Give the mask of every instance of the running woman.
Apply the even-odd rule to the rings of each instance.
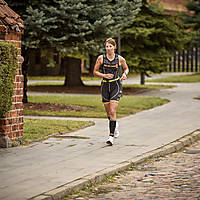
[[[114,39],[110,38],[108,38],[105,43],[106,54],[100,55],[97,59],[94,68],[93,74],[96,76],[103,78],[102,82],[101,83],[101,89],[102,101],[104,105],[107,116],[109,120],[109,131],[110,129],[109,137],[106,143],[112,146],[113,144],[114,136],[116,139],[119,135],[117,118],[116,113],[118,105],[119,100],[122,95],[122,88],[121,81],[127,79],[127,74],[128,76],[129,69],[126,63],[126,60],[121,56],[115,53],[116,47],[116,43]],[[124,71],[120,79],[119,72],[120,67],[121,65]],[[101,72],[99,71],[100,67],[102,68]]]

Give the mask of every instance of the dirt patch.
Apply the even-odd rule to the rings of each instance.
[[[49,111],[53,112],[58,111],[81,111],[91,109],[90,107],[84,106],[79,106],[69,105],[61,104],[45,103],[24,103],[24,109],[27,110],[32,110]]]
[[[100,86],[85,86],[75,87],[71,87],[52,85],[48,86],[49,85],[45,86],[28,86],[28,91],[41,92],[58,93],[67,93],[84,94],[100,94],[101,90],[100,91]],[[125,87],[127,88],[123,88],[123,94],[126,95],[132,95],[139,94],[151,91],[151,89],[143,88],[131,87],[129,88]]]

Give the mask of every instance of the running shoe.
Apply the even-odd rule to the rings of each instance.
[[[115,130],[114,135],[115,138],[119,137],[119,124],[120,123],[116,122],[116,126]]]
[[[109,136],[108,141],[107,139],[106,143],[111,146],[113,145],[113,141],[114,139],[113,138],[115,137]]]

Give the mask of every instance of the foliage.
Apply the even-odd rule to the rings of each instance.
[[[200,12],[200,0],[189,0],[188,2],[187,0],[186,6],[185,4],[186,8],[190,11],[190,15],[189,13],[185,14],[187,13],[182,13],[183,15],[183,20],[185,24],[189,25],[189,27],[191,27],[195,30],[200,30],[200,14],[199,16]]]
[[[122,42],[122,51],[124,56],[128,62],[129,66],[133,67],[136,72],[145,73],[149,72],[158,73],[162,72],[166,67],[168,63],[168,58],[171,57],[173,52],[184,48],[184,44],[188,41],[186,32],[182,28],[181,24],[177,22],[175,17],[166,15],[150,9],[147,5],[143,5],[140,12],[134,20],[132,20],[132,24],[127,28],[123,30],[121,44]]]
[[[15,2],[12,0],[8,0],[12,8],[21,15],[24,20],[25,26],[25,32],[22,43],[23,45],[23,50],[24,62],[22,66],[24,76],[26,81],[26,75],[29,64],[28,58],[29,56],[27,52],[29,49],[38,48],[44,53],[49,62],[48,66],[55,66],[51,52],[52,48],[56,52],[61,53],[62,57],[77,57],[80,53],[86,57],[89,55],[95,55],[104,52],[104,42],[107,37],[117,37],[122,27],[129,22],[129,19],[134,17],[138,12],[141,5],[141,0],[116,0],[114,4],[108,0],[46,0],[26,1],[22,0],[23,4],[21,2]],[[61,63],[63,68],[65,67],[68,74],[66,73],[65,85],[72,86],[82,86],[83,84],[80,80],[80,66],[79,62],[74,63],[72,59],[67,59],[63,58]],[[26,82],[25,80],[23,102],[27,102],[26,87]],[[73,79],[69,79],[69,74],[73,74]]]
[[[54,0],[52,1],[48,0],[24,1],[16,2],[12,0],[8,0],[9,5],[19,13],[24,18],[25,24],[25,34],[23,40],[23,45],[28,48],[37,48],[48,49],[51,47],[72,54],[78,50],[84,53],[91,53],[96,54],[102,47],[102,42],[108,37],[116,37],[121,29],[137,14],[141,5],[141,0],[116,0],[114,4],[109,1],[111,0]]]
[[[27,8],[27,12],[26,19],[25,23],[28,36],[26,42],[27,47],[38,48],[36,47],[45,48],[54,47],[58,49],[69,49],[69,47],[76,49],[77,43],[82,41],[85,36],[91,33],[90,25],[86,17],[89,10],[84,3],[84,0],[72,0],[74,1],[58,0],[59,1],[54,0],[50,5],[45,4],[41,4],[40,7],[35,9],[31,6]]]
[[[30,0],[26,1],[24,0],[20,1],[8,0],[8,4],[19,14],[21,15],[24,20],[25,26],[25,32],[22,43],[23,45],[23,51],[24,61],[22,66],[23,74],[25,78],[23,102],[27,102],[26,87],[26,75],[29,67],[28,60],[29,56],[28,50],[35,48],[39,49],[44,53],[49,62],[48,66],[55,66],[50,49],[55,51],[53,52],[61,53],[62,57],[76,57],[81,54],[86,57],[93,55],[96,55],[104,51],[104,42],[107,37],[117,37],[122,27],[129,22],[129,19],[133,18],[138,12],[142,0],[116,0],[114,3],[110,0],[38,0],[32,1]],[[68,73],[66,76],[65,85],[77,85],[82,86],[83,84],[80,80],[80,74],[77,69],[81,67],[78,62],[73,66],[63,58],[62,63],[62,67],[66,67]],[[70,79],[67,75],[73,73],[75,77],[74,79]]]
[[[13,90],[14,84],[14,80],[13,80],[15,76],[17,67],[18,67],[17,60],[18,51],[17,47],[12,44],[7,43],[3,42],[0,42],[0,118],[3,118],[7,112],[11,109],[12,103]]]
[[[193,30],[193,35],[191,45],[198,45],[199,47],[200,39],[200,0],[188,0],[185,6],[186,6],[189,12],[190,13],[180,13],[182,14],[178,17],[182,20],[186,27],[189,31]]]
[[[114,22],[114,28],[116,29],[117,33],[118,35],[122,29],[129,26],[129,25],[134,18],[139,12],[142,5],[142,0],[115,0],[115,1],[110,8],[110,10],[112,14]]]

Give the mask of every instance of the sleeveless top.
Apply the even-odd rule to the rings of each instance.
[[[119,59],[118,54],[115,54],[115,58],[111,61],[107,58],[106,54],[103,54],[103,59],[102,70],[104,74],[112,74],[114,75],[112,79],[107,79],[103,78],[103,80],[113,80],[118,78],[119,76]]]

